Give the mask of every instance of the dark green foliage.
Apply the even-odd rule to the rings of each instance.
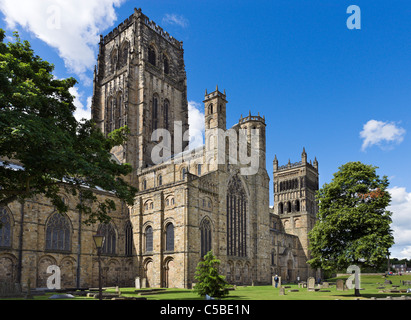
[[[387,177],[380,178],[376,173],[376,167],[358,162],[350,162],[340,167],[338,172],[334,174],[334,178],[329,184],[325,184],[319,191],[317,195],[319,210],[317,217],[317,223],[309,234],[311,258],[309,262],[313,268],[319,267],[326,270],[344,270],[350,265],[375,268],[380,266],[386,261],[389,249],[395,242],[390,228],[392,213],[386,210],[392,198],[387,190],[389,183]]]
[[[218,268],[221,262],[213,255],[212,250],[205,255],[203,260],[198,263],[196,270],[195,278],[198,282],[195,284],[194,289],[201,297],[207,295],[211,297],[217,298],[221,298],[228,295],[228,284],[223,276],[218,274]]]
[[[121,165],[112,160],[110,151],[114,146],[123,144],[127,138],[128,131],[126,127],[113,132],[108,138],[104,137],[92,121],[77,122],[73,114],[76,108],[73,103],[74,99],[69,91],[77,82],[74,78],[56,79],[53,75],[54,66],[33,53],[29,42],[21,40],[15,32],[15,42],[4,44],[5,33],[0,28],[0,157],[6,165],[0,166],[0,205],[6,205],[14,201],[20,201],[40,194],[50,199],[59,212],[67,212],[67,207],[61,196],[62,190],[79,198],[77,208],[89,215],[88,223],[93,223],[97,221],[106,222],[110,219],[108,215],[110,210],[115,210],[115,203],[110,200],[99,202],[91,190],[98,188],[110,191],[128,204],[132,204],[136,190],[127,184],[123,178],[131,172],[132,168],[127,164]],[[11,170],[8,164],[10,160],[17,161],[25,170]]]

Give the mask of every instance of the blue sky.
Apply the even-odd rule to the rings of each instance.
[[[22,38],[30,41],[37,54],[56,65],[56,77],[62,78],[72,76],[80,81],[74,90],[79,108],[87,109],[92,93],[91,79],[97,53],[97,45],[100,33],[104,35],[132,14],[135,8],[142,8],[143,13],[184,44],[190,106],[197,107],[191,121],[198,121],[205,90],[213,91],[218,83],[220,90],[226,89],[228,102],[227,111],[227,125],[232,125],[249,112],[264,115],[267,122],[267,169],[272,179],[272,163],[275,153],[281,164],[300,161],[302,149],[306,148],[309,159],[318,158],[320,171],[320,186],[329,181],[340,166],[350,161],[359,161],[379,167],[377,172],[390,178],[392,195],[393,227],[396,243],[391,251],[393,256],[411,258],[411,171],[408,163],[411,158],[411,118],[409,114],[411,97],[411,2],[404,0],[392,1],[384,0],[362,1],[296,0],[256,1],[244,0],[228,1],[146,0],[142,1],[110,0],[69,1],[49,0],[0,0],[0,27],[6,29],[9,36],[13,30],[18,30]],[[361,30],[347,29],[347,7],[354,4],[361,8]],[[86,116],[90,112],[85,110],[81,114]]]

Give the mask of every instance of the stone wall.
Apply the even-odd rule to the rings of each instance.
[[[8,207],[12,222],[11,227],[11,246],[0,248],[0,281],[10,283],[21,283],[24,289],[29,278],[32,287],[44,288],[48,277],[47,268],[51,265],[57,265],[61,270],[61,284],[63,288],[83,287],[96,286],[97,259],[93,236],[97,231],[98,225],[87,226],[83,223],[86,217],[81,215],[75,207],[78,200],[71,196],[64,194],[69,204],[69,211],[63,215],[70,224],[70,247],[66,250],[62,251],[47,249],[46,242],[46,231],[50,218],[57,213],[54,207],[44,197],[38,197],[26,201],[23,206],[18,202],[11,203]],[[113,285],[117,283],[128,284],[132,283],[134,273],[134,263],[133,258],[125,257],[125,241],[124,230],[125,224],[128,220],[128,210],[115,198],[117,211],[112,213],[112,222],[115,227],[117,234],[116,255],[102,257],[104,283]],[[107,194],[99,192],[98,198],[111,197]]]

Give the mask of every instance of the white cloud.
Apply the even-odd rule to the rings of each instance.
[[[410,259],[411,255],[411,246],[409,246],[407,247],[400,251],[402,252],[400,252],[401,256],[400,259],[405,258]]]
[[[406,132],[403,128],[396,126],[396,124],[392,122],[391,123],[373,120],[370,120],[364,125],[363,130],[360,134],[360,138],[364,139],[362,149],[364,151],[369,147],[376,145],[381,146],[379,147],[384,148],[384,142],[386,146],[393,143],[401,143],[403,140]]]
[[[205,121],[205,117],[204,113],[200,110],[201,104],[193,101],[188,101],[188,105],[190,132],[190,149],[192,149],[203,145],[204,143]]]
[[[84,74],[93,69],[96,59],[96,52],[100,33],[107,28],[112,26],[116,19],[115,6],[119,6],[126,0],[72,0],[68,1],[62,0],[43,0],[39,1],[27,0],[0,0],[0,10],[5,15],[5,19],[9,29],[16,29],[18,25],[30,32],[50,46],[57,49],[59,56],[64,60],[65,64],[69,71],[78,75],[81,80],[91,83],[90,79]]]
[[[181,27],[184,28],[188,26],[188,20],[181,15],[171,14],[166,14],[164,18],[162,19],[162,23],[166,25],[176,25]]]
[[[402,258],[411,258],[411,192],[407,192],[406,188],[400,187],[394,187],[387,190],[390,192],[392,201],[390,206],[386,209],[393,213],[392,218],[393,222],[391,226],[392,227],[395,241],[395,244],[391,250],[393,257]]]
[[[87,103],[86,107],[81,101],[82,94],[77,91],[79,90],[75,87],[73,87],[69,89],[70,94],[74,96],[74,100],[73,104],[76,106],[76,110],[74,113],[74,115],[77,121],[82,121],[80,120],[85,119],[87,120],[91,119],[91,107],[92,97],[88,97],[87,99]]]

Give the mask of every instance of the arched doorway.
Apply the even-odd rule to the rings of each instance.
[[[144,270],[146,281],[146,286],[148,287],[152,287],[154,283],[154,271],[153,262],[150,258],[150,260],[147,260],[145,264]]]
[[[167,259],[166,260],[164,266],[164,282],[163,286],[167,288],[173,288],[177,287],[177,282],[175,269],[174,260],[171,258]]]

